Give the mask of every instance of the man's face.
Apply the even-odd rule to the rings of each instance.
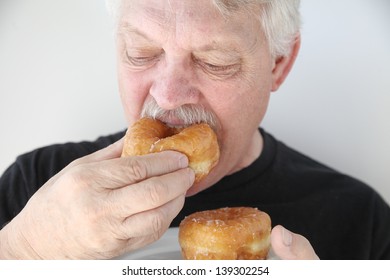
[[[190,189],[189,194],[193,194],[209,186],[225,176],[247,166],[260,154],[261,142],[257,129],[265,113],[272,85],[272,72],[273,64],[264,35],[256,18],[247,12],[238,11],[224,17],[208,0],[191,1],[173,0],[127,0],[122,12],[118,35],[118,69],[120,94],[127,119],[130,125],[138,120],[145,103],[154,100],[163,110],[173,110],[181,106],[191,105],[201,107],[215,115],[219,126],[217,134],[221,150],[221,155],[219,163],[206,179]],[[161,120],[171,125],[183,125],[182,120],[171,114]]]

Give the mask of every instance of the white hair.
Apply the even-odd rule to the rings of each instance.
[[[150,96],[146,99],[141,112],[141,117],[147,117],[155,119],[173,118],[182,120],[184,126],[196,123],[206,123],[212,127],[214,131],[218,131],[220,127],[218,120],[215,114],[211,110],[206,110],[203,106],[196,104],[185,104],[174,109],[166,110],[160,107],[154,98]]]
[[[247,8],[248,11],[254,5],[261,5],[259,20],[262,25],[266,38],[267,38],[271,54],[275,57],[284,56],[289,54],[291,44],[299,32],[301,23],[299,10],[300,0],[211,0],[218,10],[225,16],[242,8]],[[121,4],[124,0],[106,0],[107,9],[114,20],[117,21],[119,17],[119,13]]]

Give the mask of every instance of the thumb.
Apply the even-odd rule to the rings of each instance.
[[[48,183],[51,182],[55,182],[57,179],[59,177],[73,167],[83,164],[91,163],[106,160],[117,158],[121,156],[123,146],[124,138],[122,137],[121,139],[100,150],[99,150],[88,155],[77,159],[73,161],[64,168],[58,173],[49,180]]]
[[[75,161],[76,163],[80,164],[96,162],[120,157],[121,155],[123,146],[124,138],[122,137],[121,139],[106,147],[102,149],[83,157]]]
[[[290,260],[317,260],[319,259],[315,252],[310,243],[306,238],[301,235],[293,233],[290,231],[279,225],[273,228],[271,232],[271,246],[274,254],[281,259]]]

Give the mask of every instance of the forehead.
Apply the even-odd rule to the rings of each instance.
[[[254,15],[247,12],[242,9],[234,12],[228,15],[222,15],[213,4],[211,0],[133,0],[124,2],[119,27],[126,27],[125,30],[138,30],[142,32],[146,31],[149,35],[154,33],[160,37],[164,34],[171,37],[174,36],[192,44],[203,43],[207,41],[217,42],[218,41],[230,41],[239,44],[248,41],[257,41],[262,34],[259,22]]]

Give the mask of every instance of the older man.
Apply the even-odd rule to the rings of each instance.
[[[258,127],[264,117],[271,92],[276,91],[285,79],[293,65],[300,46],[298,1],[222,0],[124,0],[110,2],[116,23],[119,85],[122,102],[128,123],[132,124],[142,116],[154,117],[171,126],[187,126],[194,122],[212,123],[217,133],[221,155],[219,163],[205,179],[194,185],[194,175],[185,156],[176,152],[165,152],[136,157],[120,158],[123,132],[100,138],[94,142],[72,143],[47,147],[22,156],[3,175],[0,182],[1,223],[8,223],[0,232],[0,258],[111,258],[143,246],[159,238],[169,226],[177,226],[183,217],[195,211],[226,206],[250,206],[257,207],[269,213],[275,225],[281,224],[297,234],[281,226],[274,226],[271,237],[272,247],[276,255],[283,259],[309,259],[324,258],[390,258],[390,208],[372,189],[357,181],[334,171],[289,148]]]

